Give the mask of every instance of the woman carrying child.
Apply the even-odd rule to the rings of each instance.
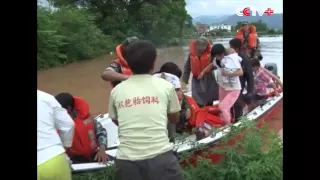
[[[242,58],[238,56],[234,49],[231,48],[226,50],[222,44],[217,44],[212,47],[211,52],[212,57],[214,58],[213,63],[209,64],[200,74],[200,79],[207,72],[215,68],[217,69],[217,81],[219,85],[219,98],[220,102],[219,104],[219,108],[221,112],[220,115],[221,119],[225,122],[226,125],[230,124],[232,119],[230,110],[238,98],[240,94],[241,86],[240,82],[239,77],[243,75],[243,71],[240,63]]]

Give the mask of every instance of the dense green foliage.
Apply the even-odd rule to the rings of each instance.
[[[264,34],[262,35],[267,34],[271,35],[276,34],[282,34],[282,30],[276,30],[268,27],[267,24],[260,20],[256,22],[253,22],[249,23],[255,26],[257,31],[260,34],[258,35]],[[241,23],[243,22],[237,22],[237,25],[236,25],[234,30],[236,31],[241,27]]]
[[[189,163],[183,167],[183,173],[186,180],[213,180],[211,179],[223,180],[282,180],[282,144],[280,138],[274,133],[270,132],[265,126],[262,128],[257,128],[252,122],[248,122],[240,127],[233,127],[230,133],[220,141],[225,144],[229,140],[241,132],[243,132],[243,127],[250,128],[250,130],[245,132],[241,141],[237,141],[233,146],[219,146],[209,150],[207,150],[207,153],[217,153],[224,154],[224,159],[217,164],[213,164],[207,160],[198,156],[196,168]],[[115,174],[113,166],[104,170],[88,173],[73,175],[73,180],[115,180]],[[183,161],[192,156],[192,152],[181,155]],[[239,145],[243,150],[239,151]]]
[[[267,24],[260,20],[261,21],[253,22],[249,23],[253,25],[256,27],[257,32],[259,36],[263,36],[267,35],[268,36],[284,34],[283,33],[282,29],[279,30],[270,28],[267,25]],[[233,37],[236,35],[237,31],[241,26],[242,21],[238,21],[236,26],[235,26],[231,32],[229,32],[225,29],[218,30],[214,31],[214,36],[219,37]]]
[[[38,69],[47,68],[79,60],[92,58],[114,50],[115,46],[129,36],[136,36],[142,39],[146,39],[150,40],[157,45],[178,45],[183,36],[187,36],[192,34],[193,28],[190,15],[188,15],[185,9],[185,0],[137,0],[133,1],[121,0],[113,1],[107,0],[48,0],[55,8],[46,8],[38,6]]]

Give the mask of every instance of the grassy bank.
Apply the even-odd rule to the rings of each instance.
[[[241,180],[245,179],[252,180],[282,180],[282,144],[280,138],[274,133],[267,129],[267,127],[258,128],[251,122],[246,122],[240,127],[232,128],[231,132],[225,137],[221,141],[220,145],[210,149],[200,148],[206,153],[203,153],[202,157],[198,156],[194,156],[194,152],[185,153],[181,155],[181,164],[183,161],[183,174],[186,180],[210,180],[214,179],[223,180]],[[115,171],[113,167],[110,167],[96,172],[79,174],[73,175],[73,180],[115,180]],[[223,155],[223,158],[218,163],[212,164],[209,160],[202,158],[205,154],[213,156]],[[242,134],[241,139],[232,145],[224,146],[232,141],[240,133]],[[243,131],[244,128],[249,128],[249,130]],[[196,161],[196,167],[193,165]]]

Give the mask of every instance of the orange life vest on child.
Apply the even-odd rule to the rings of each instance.
[[[195,75],[195,77],[199,76],[203,69],[209,65],[211,61],[210,50],[211,52],[211,46],[209,42],[208,41],[207,46],[205,50],[201,56],[199,58],[196,52],[196,45],[197,41],[193,40],[195,41],[191,41],[190,46],[190,59],[191,71],[194,77]]]
[[[248,38],[247,47],[243,47],[245,48],[254,49],[257,47],[257,38],[258,36],[256,32],[256,27],[252,25],[251,24],[249,28],[250,32],[248,36]],[[236,37],[237,39],[241,39],[243,43],[244,40],[243,31],[241,27],[237,32]]]
[[[220,127],[224,125],[224,121],[220,120],[219,114],[219,110],[217,105],[213,106],[208,106],[201,108],[200,108],[196,102],[192,97],[186,96],[185,96],[187,101],[189,104],[191,108],[191,117],[189,120],[189,126],[194,127],[198,127],[202,125],[205,120],[211,125],[215,127]]]
[[[89,106],[83,99],[78,97],[74,97],[74,112],[72,112],[75,125],[75,130],[72,147],[67,150],[67,154],[72,157],[74,155],[78,155],[83,156],[89,158],[91,157],[92,153],[96,151],[98,147],[98,143],[95,130],[93,118],[90,114],[89,110]]]

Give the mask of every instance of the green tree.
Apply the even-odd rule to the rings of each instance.
[[[258,33],[259,32],[265,32],[269,29],[268,28],[267,24],[263,22],[260,20],[256,22],[252,22],[251,24],[255,26]]]
[[[250,24],[255,26],[258,33],[259,32],[265,32],[269,29],[268,28],[267,24],[260,20],[256,22],[251,22]],[[237,30],[241,28],[242,22],[243,21],[239,21],[235,27],[235,30]]]
[[[38,14],[39,24],[38,36],[43,37],[38,39],[38,62],[40,68],[46,68],[61,64],[72,62],[78,60],[91,58],[105,53],[110,49],[114,49],[114,46],[122,41],[129,36],[137,36],[142,39],[150,40],[157,45],[179,44],[180,40],[185,34],[192,35],[194,29],[191,16],[185,10],[186,5],[185,0],[137,0],[133,1],[123,0],[114,1],[108,0],[48,0],[56,9],[52,11],[48,9],[41,9],[42,14]]]
[[[242,24],[242,21],[238,21],[240,22],[237,22],[237,24],[234,29],[236,30],[234,31],[236,31],[241,28]]]
[[[267,32],[267,33],[272,35],[273,34],[277,34],[277,31],[273,29],[269,29]]]
[[[39,69],[52,67],[64,64],[78,60],[92,58],[105,53],[112,48],[112,38],[105,35],[102,32],[94,23],[94,16],[89,13],[85,9],[71,8],[63,8],[53,11],[51,9],[39,7],[38,10],[38,43],[38,67]]]
[[[67,55],[62,52],[62,48],[61,47],[67,44],[66,41],[66,37],[58,34],[58,30],[60,25],[60,22],[55,20],[52,13],[51,13],[50,9],[41,7],[39,7],[37,11],[38,20],[37,41],[38,50],[37,53],[38,65],[38,69],[43,68],[49,68],[57,65],[62,64],[67,60]]]

